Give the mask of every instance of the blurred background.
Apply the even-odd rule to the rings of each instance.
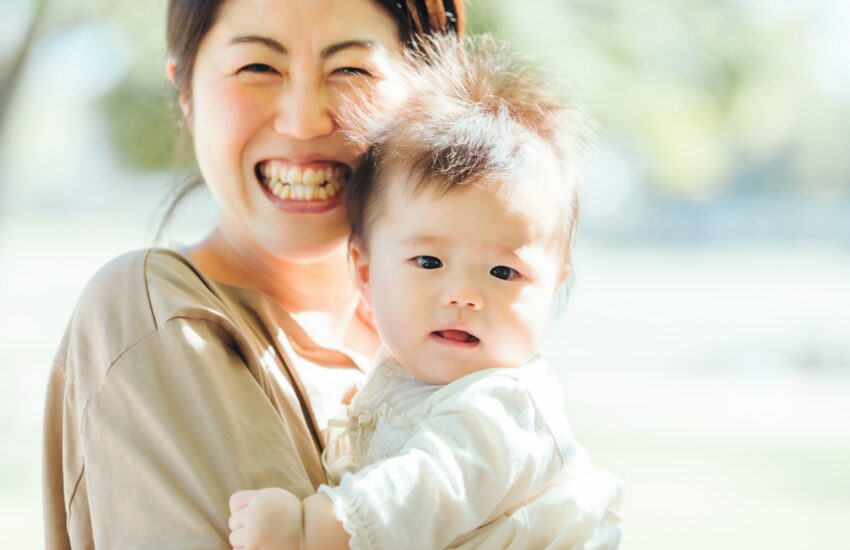
[[[598,464],[626,481],[624,549],[808,548],[850,547],[850,96],[850,3],[828,0],[472,0],[468,7],[472,31],[493,31],[554,70],[563,80],[565,94],[583,103],[603,127],[584,193],[583,218],[576,255],[576,278],[568,304],[552,328],[545,351],[561,373],[575,430]],[[0,530],[6,547],[41,548],[40,433],[45,382],[54,352],[80,290],[100,265],[119,253],[153,244],[159,204],[186,164],[175,157],[175,112],[163,69],[165,0],[118,2],[103,0],[0,0],[0,378]],[[160,244],[192,242],[210,230],[217,214],[203,191],[179,211]]]

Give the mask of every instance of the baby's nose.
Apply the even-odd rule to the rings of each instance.
[[[483,304],[483,301],[479,293],[467,288],[468,289],[461,289],[448,291],[445,293],[443,301],[445,305],[452,307],[457,307],[476,311],[480,310]]]

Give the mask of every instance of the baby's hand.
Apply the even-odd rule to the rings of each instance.
[[[234,493],[229,501],[231,515],[228,524],[231,531],[229,540],[234,549],[257,550],[277,550],[298,549],[301,540],[302,518],[302,502],[286,490],[274,488],[267,488],[259,490],[247,490]]]

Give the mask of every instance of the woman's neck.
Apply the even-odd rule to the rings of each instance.
[[[316,262],[291,262],[276,256],[259,247],[240,241],[236,243],[223,231],[217,229],[203,241],[189,248],[188,255],[204,274],[218,282],[262,291],[291,313],[320,312],[340,317],[339,322],[346,324],[349,320],[357,296],[347,268],[345,247]]]

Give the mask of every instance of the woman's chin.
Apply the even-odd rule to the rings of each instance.
[[[326,231],[309,233],[298,231],[284,231],[274,235],[266,235],[262,240],[265,249],[274,256],[285,262],[298,263],[317,263],[338,258],[344,262],[347,255],[348,227],[344,226],[335,231]]]

